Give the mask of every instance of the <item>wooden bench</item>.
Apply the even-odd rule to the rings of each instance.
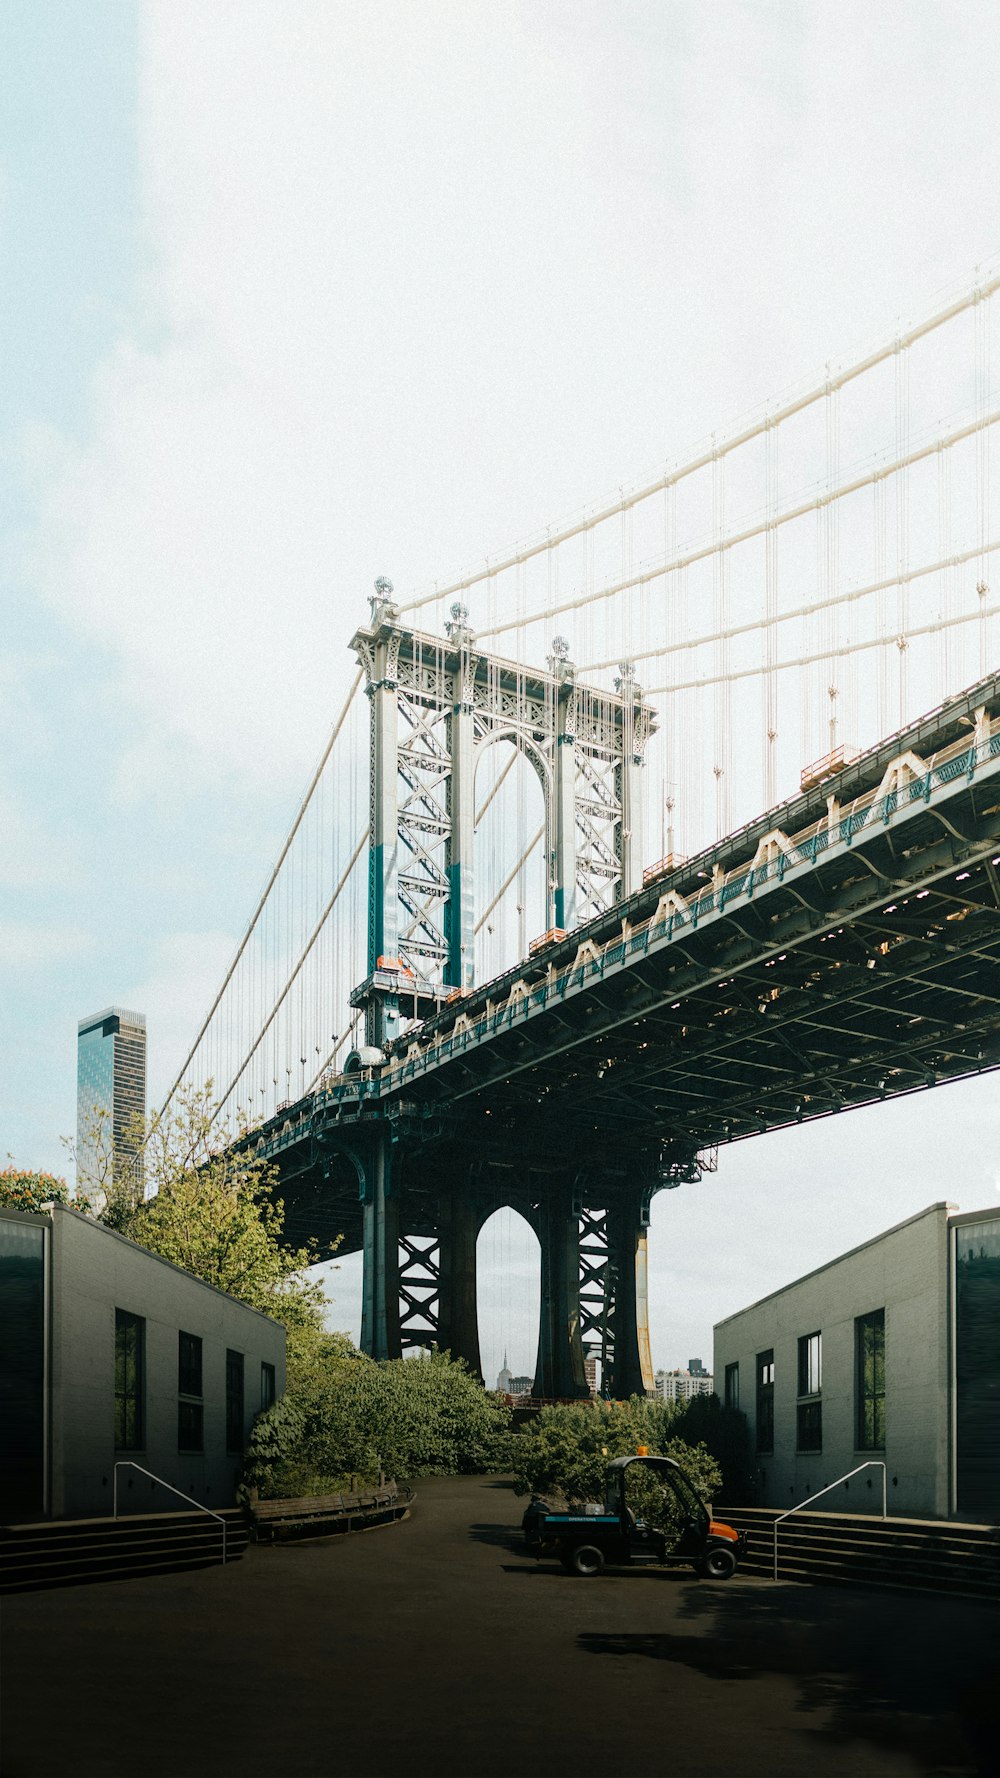
[[[411,1489],[405,1488],[402,1495],[394,1481],[378,1487],[346,1494],[263,1500],[252,1496],[248,1508],[256,1541],[273,1541],[297,1535],[329,1535],[399,1521],[407,1516],[415,1495]]]

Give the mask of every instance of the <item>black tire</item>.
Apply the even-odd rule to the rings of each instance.
[[[704,1577],[719,1580],[726,1580],[732,1577],[737,1567],[737,1558],[735,1550],[726,1544],[715,1544],[707,1550],[700,1565],[700,1571]]]
[[[583,1577],[590,1577],[598,1575],[604,1570],[605,1559],[601,1550],[596,1545],[578,1544],[567,1555],[563,1561],[571,1573]]]

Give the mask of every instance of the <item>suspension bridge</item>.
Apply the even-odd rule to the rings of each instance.
[[[438,1342],[479,1367],[476,1236],[499,1206],[519,1210],[538,1234],[542,1273],[536,1393],[585,1395],[584,1351],[600,1350],[606,1387],[618,1395],[652,1387],[645,1292],[650,1198],[712,1166],[719,1145],[1000,1065],[1000,676],[993,672],[990,515],[994,474],[991,342],[1000,276],[987,275],[917,321],[628,490],[405,602],[383,578],[350,645],[357,668],[287,840],[170,1094],[211,1081],[220,1123],[278,1163],[291,1235],[336,1236],[364,1254],[363,1347],[379,1357]]]

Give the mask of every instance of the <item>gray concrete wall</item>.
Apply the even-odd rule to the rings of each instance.
[[[739,1362],[741,1403],[755,1443],[757,1353],[774,1348],[774,1453],[757,1455],[758,1504],[788,1508],[869,1458],[886,1458],[889,1513],[947,1517],[949,1510],[949,1442],[950,1352],[948,1265],[948,1204],[939,1203],[815,1272],[715,1325],[714,1372],[721,1397],[727,1365]],[[877,1309],[885,1310],[886,1442],[884,1453],[855,1448],[855,1318]],[[822,1334],[822,1452],[796,1452],[798,1338],[818,1331]],[[870,1470],[819,1503],[817,1510],[880,1511],[881,1477]]]
[[[277,1323],[72,1210],[53,1207],[51,1291],[51,1509],[53,1516],[84,1516],[111,1513],[114,1459],[131,1458],[208,1507],[232,1506],[240,1471],[240,1456],[226,1452],[226,1349],[244,1353],[244,1439],[260,1406],[261,1361],[274,1365],[277,1395],[283,1393],[285,1378],[285,1332]],[[131,1312],[145,1320],[145,1432],[143,1449],[116,1453],[114,1446],[115,1308]],[[178,1451],[178,1332],[182,1330],[203,1340],[204,1451],[196,1453]],[[133,1472],[124,1472],[119,1487],[128,1510],[167,1511],[182,1503]]]

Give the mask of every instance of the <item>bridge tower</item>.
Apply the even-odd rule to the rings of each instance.
[[[366,1048],[381,1052],[403,1033],[405,1022],[432,1017],[451,996],[473,985],[475,951],[473,869],[475,770],[486,748],[507,740],[528,760],[542,785],[545,825],[547,927],[568,931],[640,889],[642,876],[642,759],[655,722],[629,664],[622,663],[614,693],[579,683],[565,640],[556,637],[544,672],[479,649],[464,606],[455,603],[444,639],[403,625],[388,580],[378,580],[370,620],[351,640],[365,674],[370,710],[370,814],[367,976],[350,998],[364,1012]],[[545,1395],[585,1395],[583,1331],[602,1328],[612,1385],[618,1395],[652,1385],[645,1314],[645,1235],[649,1196],[642,1183],[591,1184],[585,1206],[571,1175],[518,1181],[501,1200],[484,1180],[490,1157],[463,1151],[457,1130],[446,1178],[436,1160],[437,1186],[419,1183],[419,1140],[397,1120],[355,1153],[364,1207],[364,1298],[362,1347],[376,1357],[396,1356],[408,1345],[439,1343],[480,1369],[475,1276],[478,1230],[501,1201],[521,1209],[535,1228],[541,1247],[542,1296],[536,1389]],[[602,1261],[595,1267],[592,1241],[581,1253],[581,1232],[592,1235],[595,1215],[607,1232]]]
[[[365,673],[371,710],[368,975],[351,999],[366,1011],[365,1043],[382,1046],[399,1035],[404,1016],[425,1017],[456,990],[472,986],[474,970],[473,862],[475,774],[482,752],[496,741],[507,740],[529,761],[541,783],[545,814],[547,927],[569,930],[641,887],[641,755],[655,724],[628,663],[621,666],[617,694],[578,684],[565,639],[555,638],[546,673],[480,651],[463,605],[454,604],[444,639],[402,626],[389,581],[377,581],[370,623],[351,640]]]

